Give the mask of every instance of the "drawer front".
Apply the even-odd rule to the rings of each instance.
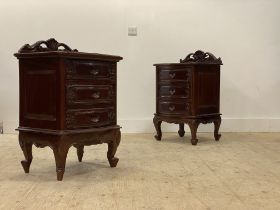
[[[159,88],[159,97],[164,98],[180,98],[189,99],[190,97],[190,88],[187,86],[179,86],[165,85],[161,85]]]
[[[116,120],[115,119],[116,117],[115,112],[113,108],[104,109],[100,108],[102,109],[81,110],[71,110],[67,111],[66,118],[66,128],[69,129],[85,128],[90,127],[99,127],[107,125],[111,125],[115,124]]]
[[[182,69],[178,70],[180,69],[174,70],[165,70],[161,69],[159,72],[159,80],[166,80],[170,81],[183,80],[188,80],[189,82],[190,78],[190,69]]]
[[[191,108],[190,103],[180,102],[159,102],[159,112],[165,114],[188,114],[188,116],[191,112]]]
[[[91,104],[105,102],[111,102],[113,101],[115,97],[115,93],[114,89],[112,85],[95,85],[97,86],[89,85],[68,85],[67,88],[67,103],[68,105],[81,104]]]
[[[111,79],[114,77],[115,73],[115,69],[113,63],[108,62],[94,61],[85,61],[67,60],[66,63],[66,71],[67,79],[93,79],[97,80],[104,79]]]

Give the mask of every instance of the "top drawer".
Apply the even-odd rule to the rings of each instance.
[[[115,64],[111,62],[93,61],[87,61],[71,60],[67,60],[66,63],[66,71],[67,79],[93,79],[97,80],[104,79],[111,79],[114,77],[115,73]]]
[[[190,76],[190,69],[173,69],[175,70],[167,69],[163,69],[159,70],[159,80],[166,80],[170,81],[181,80],[185,80],[183,81],[189,80]]]

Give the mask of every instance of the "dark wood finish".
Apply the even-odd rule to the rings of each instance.
[[[179,124],[179,129],[178,133],[181,138],[185,135],[184,124],[188,124],[191,131],[191,144],[196,145],[198,141],[196,134],[199,124],[214,123],[214,137],[217,142],[220,138],[219,129],[221,123],[220,102],[220,66],[222,62],[220,58],[216,58],[213,54],[207,52],[205,53],[199,50],[194,53],[189,54],[185,59],[181,59],[179,63],[172,63],[154,64],[156,67],[156,112],[153,121],[157,133],[154,137],[158,140],[162,139],[161,125],[162,121]]]
[[[123,58],[117,56],[105,55],[93,53],[82,53],[72,49],[65,44],[59,43],[54,39],[50,39],[46,41],[39,41],[32,45],[25,44],[15,55],[19,60],[20,90],[20,123],[18,128],[19,134],[19,143],[25,158],[21,163],[25,172],[29,174],[29,170],[32,160],[32,145],[39,147],[49,146],[53,150],[56,164],[57,179],[62,180],[65,169],[66,158],[69,149],[72,145],[77,148],[77,155],[80,162],[82,161],[85,146],[104,143],[108,144],[107,158],[111,167],[115,167],[118,162],[118,158],[114,157],[121,139],[120,128],[117,124],[116,105],[117,62]]]

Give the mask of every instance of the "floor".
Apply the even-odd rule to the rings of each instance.
[[[74,148],[70,150],[67,161],[66,171],[62,182],[57,182],[53,155],[51,149],[47,148],[41,149],[33,148],[33,154],[34,158],[30,170],[30,174],[24,174],[20,164],[23,155],[18,144],[16,135],[0,135],[0,209],[66,209],[126,210],[142,209],[161,210],[165,209],[172,210],[201,210],[251,209],[280,210],[280,133],[223,133],[220,142],[215,142],[211,133],[199,133],[200,140],[197,146],[192,146],[189,141],[189,133],[182,139],[175,133],[164,134],[162,141],[158,142],[154,140],[152,134],[122,134],[122,140],[117,155],[120,159],[117,168],[110,168],[106,159],[106,145],[86,147],[83,162],[78,162]]]

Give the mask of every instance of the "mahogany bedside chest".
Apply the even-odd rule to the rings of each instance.
[[[25,44],[15,55],[19,60],[20,104],[20,120],[18,129],[19,133],[19,143],[26,160],[21,161],[25,173],[29,173],[30,165],[32,161],[32,145],[39,147],[49,146],[53,151],[56,164],[57,180],[62,180],[65,169],[66,158],[69,149],[72,145],[77,148],[77,156],[81,163],[85,145],[89,145],[107,143],[108,147],[107,157],[111,167],[115,167],[118,162],[118,158],[114,156],[121,139],[120,128],[117,124],[116,105],[117,63],[123,57],[91,53],[84,53],[73,50],[68,46],[62,43],[58,43],[55,39],[50,39],[46,41],[39,41],[32,45]]]
[[[161,127],[162,121],[179,124],[179,134],[182,138],[185,132],[184,127],[185,123],[189,125],[191,132],[191,144],[196,145],[198,141],[196,136],[197,130],[200,123],[204,124],[214,122],[214,136],[216,141],[218,141],[221,135],[218,133],[221,122],[219,105],[220,91],[220,66],[222,62],[220,58],[216,58],[213,54],[207,52],[205,53],[199,50],[194,53],[189,54],[183,61],[181,58],[180,63],[153,64],[156,66],[156,112],[153,121],[157,134],[155,138],[160,141],[162,136]]]

